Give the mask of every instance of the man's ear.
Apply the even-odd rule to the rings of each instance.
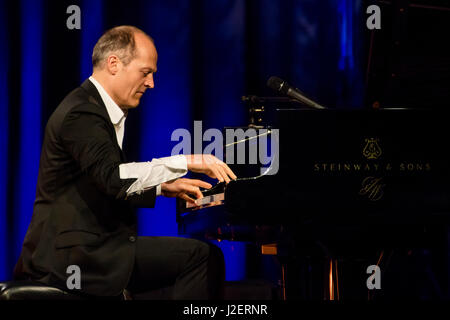
[[[109,73],[113,75],[114,75],[119,71],[120,59],[115,55],[109,55],[106,61],[106,68]]]

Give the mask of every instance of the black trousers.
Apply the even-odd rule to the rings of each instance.
[[[224,259],[221,250],[214,245],[194,239],[171,237],[138,237],[136,244],[136,257],[133,273],[126,289],[132,295],[133,299],[180,299],[184,300],[199,299],[223,299],[225,275]]]

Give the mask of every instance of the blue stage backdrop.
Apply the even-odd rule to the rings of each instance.
[[[17,260],[32,214],[34,198],[38,173],[42,132],[41,120],[42,82],[42,52],[44,31],[43,26],[43,16],[44,10],[42,1],[26,0],[20,0],[21,29],[19,33],[21,48],[20,67],[16,69],[20,76],[20,94],[18,102],[14,107],[19,108],[20,112],[17,123],[19,131],[16,141],[18,150],[17,159],[16,178],[12,184],[14,207],[13,220],[13,261]]]
[[[11,265],[8,260],[8,245],[13,242],[10,241],[8,217],[7,213],[8,167],[8,155],[9,133],[8,94],[8,82],[7,75],[9,70],[8,63],[1,63],[0,66],[0,279],[5,279],[9,276],[10,272],[7,268]],[[8,35],[10,31],[7,21],[6,7],[2,1],[0,4],[0,43],[3,44],[8,43]],[[3,48],[0,51],[0,61],[8,61],[8,51]]]
[[[57,105],[74,87],[89,76],[92,68],[90,58],[95,41],[108,28],[123,24],[135,25],[153,36],[159,55],[158,70],[155,76],[155,89],[144,97],[139,108],[130,113],[127,125],[124,147],[130,161],[147,161],[157,157],[169,156],[176,142],[170,142],[171,134],[176,128],[185,128],[193,132],[193,120],[203,120],[203,129],[245,125],[247,121],[245,106],[239,101],[242,95],[252,94],[264,96],[273,95],[264,85],[272,74],[283,78],[320,103],[332,107],[362,107],[364,90],[363,80],[364,60],[361,17],[365,14],[359,0],[283,0],[184,0],[114,1],[86,0],[81,1],[20,0],[22,1],[0,1],[0,122],[0,280],[10,280],[32,214],[42,139],[46,121]],[[139,235],[176,236],[175,200],[160,197],[154,209],[139,209]],[[246,278],[245,243],[223,241],[218,243],[225,255],[228,281]],[[67,7],[75,4],[81,8],[81,30],[66,28]]]

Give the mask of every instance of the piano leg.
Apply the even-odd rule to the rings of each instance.
[[[281,279],[280,283],[281,291],[281,298],[286,301],[286,262],[282,259],[277,259],[280,261],[281,267]],[[263,244],[261,247],[261,253],[264,255],[274,255],[274,256],[278,255],[278,247],[276,243],[273,243],[269,244]]]
[[[282,244],[275,243],[271,244],[267,244],[261,245],[261,251],[262,255],[274,255],[280,266],[279,273],[279,295],[282,300],[301,299],[312,299],[313,297],[312,292],[309,292],[308,288],[311,284],[310,277],[311,267],[308,262],[304,259],[299,260],[293,252],[286,249],[286,247]]]
[[[282,261],[280,261],[281,267],[281,281],[280,286],[281,284],[281,292],[282,300],[286,300],[286,263]],[[272,244],[265,244],[261,246],[261,253],[264,255],[275,255],[275,257],[278,253],[278,248],[276,243]]]
[[[286,266],[287,265],[283,264],[281,266],[282,277],[281,281],[282,297],[283,300],[286,300]]]

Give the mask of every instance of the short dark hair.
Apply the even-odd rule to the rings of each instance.
[[[143,31],[137,27],[124,25],[126,26],[120,26],[107,30],[100,38],[97,42],[93,50],[92,59],[93,68],[101,67],[104,61],[110,53],[115,53],[117,55],[124,65],[128,65],[136,56],[136,45],[134,35],[136,33],[141,33],[145,35],[153,42],[153,39]]]

